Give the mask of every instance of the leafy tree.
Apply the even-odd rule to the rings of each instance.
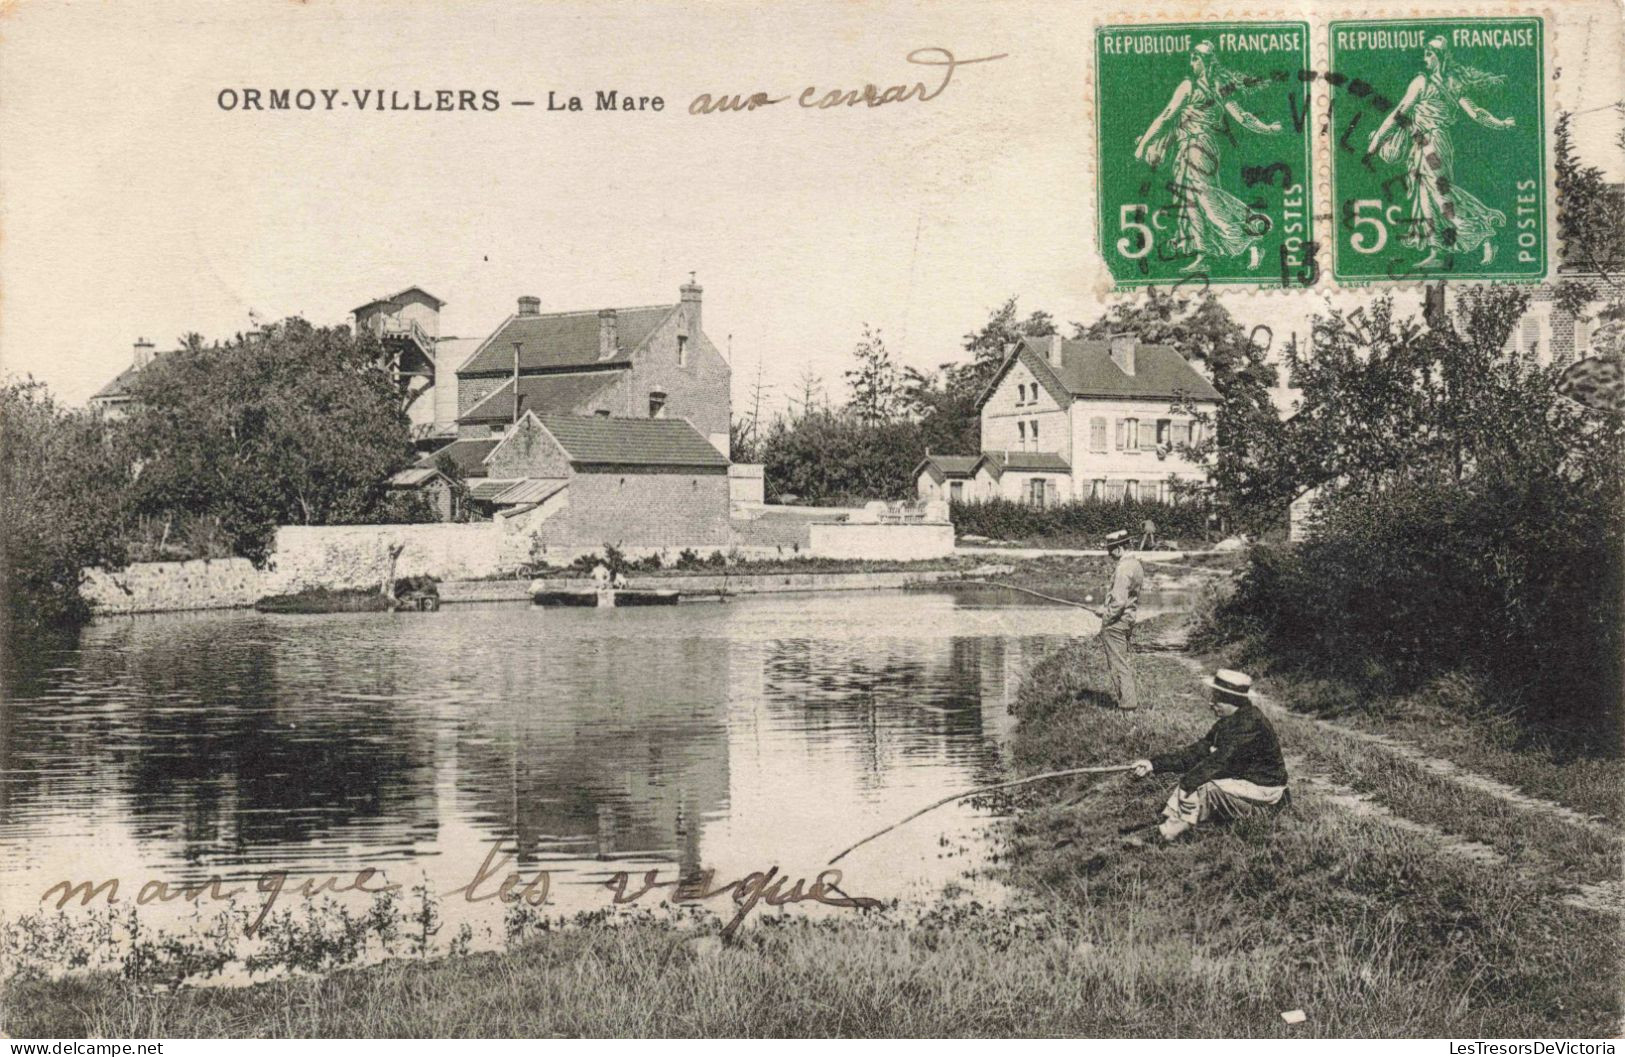
[[[898,369],[884,343],[880,332],[865,324],[863,336],[854,349],[857,366],[843,373],[851,392],[849,410],[864,423],[885,423],[895,418],[901,409],[902,380]],[[803,407],[803,418],[811,412],[811,407]]]
[[[1560,371],[1502,349],[1528,304],[1525,291],[1494,287],[1467,289],[1429,325],[1396,315],[1387,297],[1363,309],[1315,320],[1313,353],[1289,349],[1294,383],[1303,391],[1303,407],[1286,428],[1282,462],[1285,479],[1323,487],[1315,539],[1291,551],[1260,550],[1221,616],[1233,634],[1255,639],[1269,660],[1345,681],[1366,697],[1423,689],[1437,678],[1461,676],[1529,721],[1590,729],[1615,720],[1620,707],[1621,598],[1625,593],[1625,548],[1621,547],[1619,512],[1625,505],[1625,421],[1619,413],[1590,409],[1559,395]]]
[[[0,601],[6,626],[19,629],[80,623],[91,615],[79,592],[84,567],[121,567],[126,559],[121,539],[130,473],[128,461],[120,451],[114,427],[95,414],[66,410],[57,404],[43,384],[31,380],[0,385]]]
[[[1621,288],[1618,273],[1625,264],[1625,197],[1610,187],[1601,168],[1581,163],[1574,147],[1571,113],[1562,113],[1555,126],[1555,162],[1561,268],[1594,274],[1612,287],[1613,296],[1618,298]]]
[[[970,360],[942,364],[937,371],[926,373],[907,367],[903,373],[904,406],[920,421],[923,449],[940,454],[974,454],[980,451],[980,418],[975,404],[1011,350],[1025,337],[1046,337],[1056,332],[1056,325],[1048,312],[1034,311],[1024,319],[1019,316],[1018,298],[1013,295],[991,313],[986,325],[965,335],[964,348],[970,355]]]
[[[188,346],[156,360],[135,380],[128,432],[141,465],[134,496],[141,512],[185,511],[216,515],[237,552],[260,563],[267,559],[277,524],[330,524],[375,521],[388,511],[387,478],[410,461],[409,426],[385,357],[372,334],[353,335],[347,327],[319,328],[296,318],[217,347]]]
[[[866,421],[854,413],[819,410],[792,421],[778,419],[763,440],[761,455],[770,498],[791,494],[816,504],[855,500],[912,498],[916,489],[912,473],[921,451],[919,425],[902,417],[883,422]]]

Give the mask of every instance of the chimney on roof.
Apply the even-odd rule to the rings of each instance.
[[[1137,344],[1137,336],[1133,334],[1118,334],[1110,336],[1109,341],[1110,358],[1115,365],[1127,375],[1134,376],[1136,368],[1135,364]]]
[[[599,360],[605,360],[613,358],[618,353],[618,336],[617,313],[614,308],[608,308],[599,311]]]
[[[687,334],[698,334],[701,329],[703,288],[697,284],[695,273],[691,271],[689,281],[680,287],[681,301],[686,310]]]
[[[1051,367],[1057,367],[1061,366],[1061,335],[1052,333],[1049,337],[1049,363]]]
[[[144,369],[152,360],[154,345],[144,338],[138,338],[134,344],[133,355],[133,366],[138,371]]]
[[[534,296],[520,296],[518,300],[518,316],[539,316],[540,300]]]

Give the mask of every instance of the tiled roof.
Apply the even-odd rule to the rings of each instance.
[[[981,456],[970,456],[927,454],[916,469],[916,475],[928,465],[932,466],[945,476],[967,478],[973,475],[976,467],[980,460]]]
[[[502,439],[494,437],[489,439],[461,439],[426,455],[415,463],[417,467],[435,467],[441,454],[448,455],[461,472],[465,478],[484,477],[488,473],[483,461]]]
[[[521,412],[534,410],[538,414],[567,414],[589,410],[586,405],[605,390],[614,385],[623,375],[619,370],[601,371],[572,374],[523,376],[519,379],[520,405]],[[459,422],[470,424],[513,421],[513,383],[511,379],[459,418]]]
[[[1134,355],[1135,374],[1128,375],[1112,361],[1108,342],[1102,341],[1067,340],[1062,343],[1062,361],[1056,373],[1071,395],[1172,399],[1181,394],[1194,399],[1219,400],[1219,392],[1174,349],[1161,345],[1137,345]],[[1048,351],[1044,339],[1027,338],[1025,342],[1026,351],[1042,359]]]
[[[1070,473],[1070,465],[1057,453],[1045,452],[995,451],[984,452],[980,458],[988,461],[996,476],[1006,471],[1027,472],[1049,472]]]
[[[565,450],[572,462],[592,464],[647,465],[727,468],[728,460],[687,421],[679,418],[619,418],[591,416],[538,415],[539,420]]]
[[[1111,360],[1109,344],[1105,341],[1063,340],[1060,365],[1049,362],[1049,339],[1027,337],[978,398],[979,409],[1001,382],[1010,365],[1018,358],[1051,392],[1059,391],[1073,397],[1173,400],[1182,395],[1197,400],[1220,400],[1220,396],[1210,383],[1171,346],[1139,344],[1135,350],[1135,374],[1127,374]]]
[[[597,310],[510,317],[482,345],[479,351],[458,369],[458,373],[511,370],[513,365],[513,343],[521,342],[520,370],[587,366],[603,362],[625,362],[677,305],[660,305],[618,309],[616,322],[618,353],[607,360],[599,360],[600,321]]]

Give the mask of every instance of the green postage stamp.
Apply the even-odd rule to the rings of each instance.
[[[1329,26],[1333,222],[1336,246],[1334,276],[1340,281],[1418,280],[1436,278],[1539,280],[1547,273],[1547,236],[1543,29],[1539,17],[1334,21]]]
[[[1312,285],[1320,273],[1313,233],[1310,95],[1310,31],[1306,22],[1235,21],[1180,24],[1110,24],[1097,29],[1095,108],[1099,248],[1116,285],[1232,283],[1297,287]]]

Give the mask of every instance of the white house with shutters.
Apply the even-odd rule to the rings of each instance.
[[[926,456],[916,471],[920,497],[972,501],[998,497],[1044,505],[1087,497],[1171,501],[1175,482],[1200,482],[1206,478],[1205,466],[1181,454],[1182,444],[1200,442],[1202,426],[1190,412],[1214,414],[1220,395],[1175,349],[1158,345],[1141,345],[1133,335],[1117,335],[1105,341],[1067,340],[1058,336],[1026,339],[1011,352],[977,402],[982,426],[980,456]]]

